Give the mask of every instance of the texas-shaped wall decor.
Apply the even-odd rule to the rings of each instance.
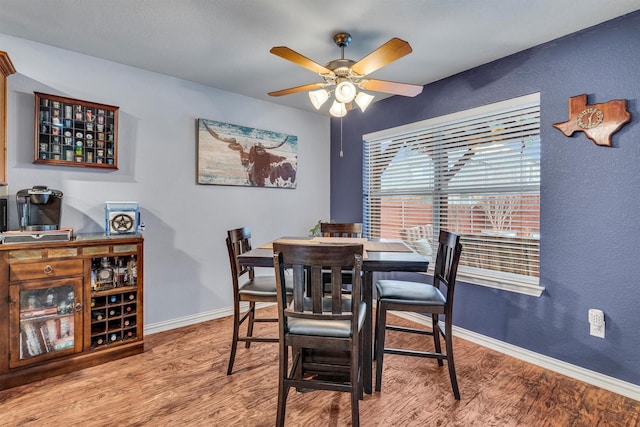
[[[581,131],[597,145],[611,147],[611,136],[621,128],[625,124],[630,121],[631,117],[630,113],[626,109],[626,100],[613,100],[603,103],[587,105],[587,94],[583,94],[569,98],[569,121],[558,123],[552,125],[567,136],[571,136],[577,131]]]

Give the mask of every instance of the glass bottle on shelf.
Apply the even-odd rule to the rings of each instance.
[[[53,307],[57,305],[57,296],[54,290],[50,288],[49,288],[46,293],[45,300],[45,305],[48,307]]]
[[[131,257],[127,265],[128,284],[131,286],[135,286],[137,283],[137,261],[135,257],[136,256],[131,256]]]
[[[127,285],[127,273],[126,275],[127,269],[123,257],[118,257],[117,262],[117,286],[123,286]]]
[[[115,273],[113,268],[112,268],[108,257],[102,257],[100,266],[96,272],[97,280],[97,289],[110,289],[114,287]]]
[[[28,296],[27,303],[26,307],[24,308],[27,310],[35,310],[36,308],[37,300],[35,292],[30,292]]]

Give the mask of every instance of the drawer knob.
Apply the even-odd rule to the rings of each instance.
[[[54,270],[52,266],[50,265],[46,265],[44,269],[44,273],[47,274],[52,274]]]
[[[76,312],[80,312],[82,309],[82,304],[78,302],[78,303],[75,304],[74,308]]]

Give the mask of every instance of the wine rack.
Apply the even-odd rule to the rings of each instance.
[[[97,348],[103,346],[115,344],[128,340],[134,339],[138,336],[137,329],[138,305],[137,280],[137,256],[133,254],[124,256],[108,256],[93,258],[91,262],[92,267],[91,274],[91,348]]]
[[[137,293],[135,288],[130,289],[120,288],[116,291],[110,291],[108,295],[100,295],[96,294],[91,301],[91,344],[93,349],[99,346],[112,344],[137,337],[137,317],[138,313],[137,304]]]

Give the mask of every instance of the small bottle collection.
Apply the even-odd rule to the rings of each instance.
[[[104,257],[92,259],[91,280],[92,297],[91,302],[91,343],[93,348],[135,338],[137,337],[138,296],[137,291],[137,260],[135,255],[129,255],[118,257]]]
[[[102,291],[120,287],[132,286],[136,286],[137,282],[137,259],[135,255],[92,258],[91,277],[91,291]]]
[[[99,167],[116,167],[117,107],[108,106],[37,93],[36,98],[39,115],[36,120],[38,125],[36,161],[45,162],[51,161],[66,164]]]

